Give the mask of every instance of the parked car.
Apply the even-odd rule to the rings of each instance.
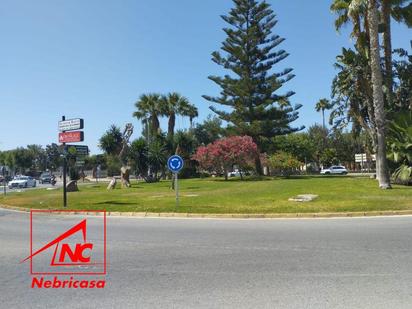
[[[320,173],[321,174],[325,175],[334,174],[346,175],[348,173],[347,169],[343,166],[331,166],[331,167],[324,169],[321,170]]]
[[[39,183],[42,184],[47,183],[51,183],[52,177],[51,173],[48,172],[44,172],[40,175],[39,179]]]
[[[230,178],[231,177],[240,177],[241,175],[244,176],[250,176],[250,172],[248,171],[242,171],[242,172],[239,170],[234,170],[236,171],[228,172],[227,176]]]
[[[228,172],[228,177],[240,177],[240,173],[237,169],[236,171]]]
[[[36,181],[33,177],[29,176],[19,175],[21,176],[15,176],[8,184],[9,189],[18,188],[36,187]]]

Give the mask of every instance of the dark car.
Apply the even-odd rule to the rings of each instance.
[[[51,173],[46,172],[41,174],[39,180],[40,184],[49,183],[51,183],[52,177]]]

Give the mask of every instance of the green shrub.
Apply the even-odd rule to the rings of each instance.
[[[302,164],[298,159],[289,153],[281,151],[271,155],[268,159],[268,164],[271,169],[272,174],[276,175],[287,176],[298,173],[300,168]]]

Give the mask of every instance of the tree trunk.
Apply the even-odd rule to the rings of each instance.
[[[144,124],[145,128],[144,130],[145,130],[144,134],[146,139],[147,144],[151,143],[150,142],[150,133],[149,129],[150,131],[149,125],[150,127],[150,122],[147,120],[145,120],[144,123],[142,122]]]
[[[169,116],[168,123],[168,138],[171,139],[173,138],[174,134],[174,129],[175,125],[176,117],[175,113],[171,113]]]
[[[325,117],[324,112],[324,108],[322,108],[322,112],[323,126],[324,130],[326,128],[325,123]]]
[[[378,13],[376,0],[368,0],[368,20],[370,35],[370,48],[371,52],[370,56],[371,60],[370,61],[372,77],[371,79],[373,90],[373,97],[375,116],[377,136],[377,153],[376,157],[377,171],[377,176],[380,188],[385,189],[391,188],[387,163],[386,154],[386,146],[385,133],[386,119],[384,105],[384,98],[382,88],[383,81],[382,80],[382,75],[380,63],[380,59],[378,25]]]
[[[390,0],[383,0],[382,5],[382,12],[383,22],[385,27],[383,35],[384,54],[385,62],[385,84],[387,92],[387,96],[388,106],[392,108],[393,100],[393,85],[392,62],[392,55],[391,32],[391,5]]]
[[[261,162],[260,157],[260,153],[259,150],[255,156],[255,164],[256,172],[259,176],[263,176],[263,171]]]
[[[158,115],[152,115],[152,133],[151,131],[153,138],[159,133],[159,131],[160,125],[159,120],[157,116]]]
[[[193,122],[194,118],[193,117],[189,117],[190,127],[191,131],[193,128]]]

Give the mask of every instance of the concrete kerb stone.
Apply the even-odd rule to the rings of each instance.
[[[257,214],[219,214],[215,213],[211,214],[197,213],[181,213],[169,212],[165,213],[147,212],[106,212],[107,216],[131,217],[148,218],[207,218],[220,219],[218,218],[227,219],[271,219],[294,218],[317,218],[362,217],[389,216],[412,215],[412,210],[391,210],[387,211],[354,212],[312,213],[279,213]],[[0,205],[1,208],[18,211],[26,212],[30,212],[31,209],[26,207],[20,207],[4,205]],[[72,211],[53,211],[54,214],[67,215],[74,215],[83,214],[83,212],[74,210]],[[89,211],[86,215],[99,215],[95,212]]]

